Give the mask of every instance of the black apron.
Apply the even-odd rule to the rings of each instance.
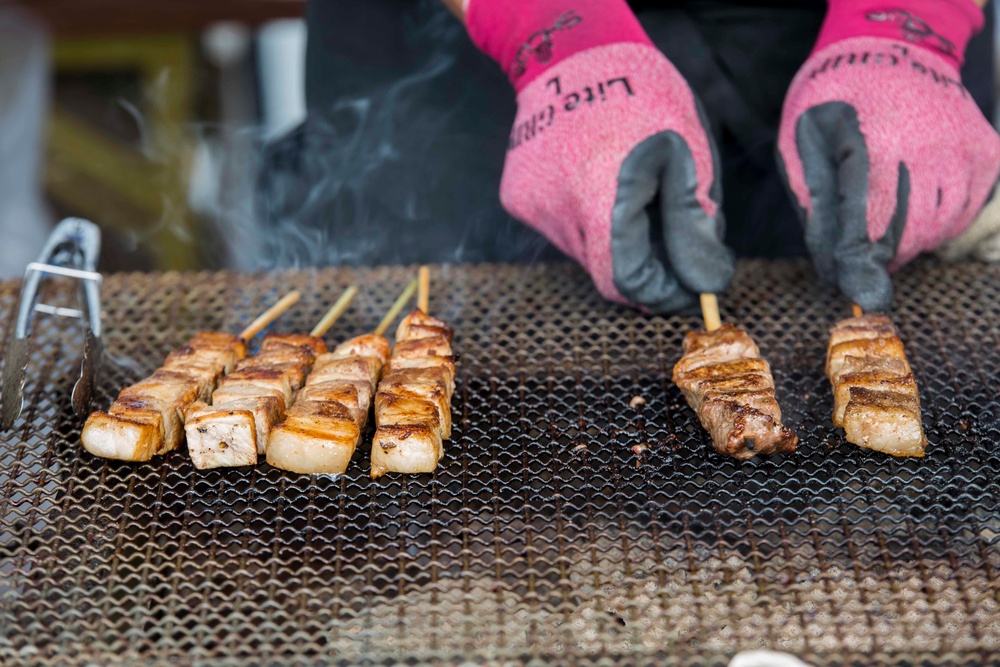
[[[257,204],[263,220],[269,266],[438,262],[529,261],[561,257],[544,238],[509,217],[499,205],[498,192],[508,134],[516,111],[513,91],[497,65],[473,47],[460,24],[435,0],[312,0],[307,9],[308,37],[306,71],[307,121],[268,148],[260,179]],[[783,99],[792,78],[811,50],[825,13],[825,2],[762,0],[740,2],[693,0],[686,2],[632,2],[633,8],[653,41],[681,71],[704,104],[721,155],[727,242],[741,255],[773,257],[805,254],[801,226],[775,167],[775,143]],[[992,118],[992,12],[986,12],[987,28],[970,42],[962,79],[988,118]]]

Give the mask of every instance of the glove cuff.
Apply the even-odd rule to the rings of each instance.
[[[855,37],[869,36],[895,39],[933,52],[945,58],[959,69],[963,63],[965,50],[970,38],[982,29],[984,24],[983,10],[971,0],[860,0],[828,0],[828,11],[813,54],[836,42]]]
[[[465,21],[469,35],[478,48],[499,63],[518,93],[547,69],[577,53],[594,47],[622,43],[653,44],[624,0],[465,0]]]

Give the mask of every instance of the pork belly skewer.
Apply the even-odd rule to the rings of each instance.
[[[254,465],[266,451],[272,428],[283,419],[296,394],[303,386],[317,355],[327,353],[322,337],[348,307],[357,291],[353,286],[347,289],[309,334],[274,334],[264,337],[258,354],[239,361],[235,370],[222,380],[209,401],[192,403],[185,413],[185,428],[189,454],[195,467],[200,469]]]
[[[389,358],[390,343],[382,334],[393,322],[416,291],[417,283],[415,279],[395,302],[374,332],[348,340],[329,353],[318,356],[311,374],[297,400],[288,411],[285,421],[273,428],[267,450],[267,462],[276,467],[303,474],[339,474],[345,472],[365,429],[372,400],[383,366]]]
[[[856,445],[896,456],[923,456],[927,442],[922,428],[918,388],[896,328],[889,317],[877,313],[864,314],[855,304],[853,317],[837,323],[831,331],[826,364],[826,372],[832,386],[834,397],[833,424],[845,430],[846,439]]]
[[[97,411],[89,416],[81,434],[82,445],[89,452],[100,457],[131,461],[144,461],[177,448],[183,436],[183,415],[188,406],[197,400],[208,400],[221,377],[232,370],[246,354],[246,343],[298,301],[301,295],[294,290],[259,316],[238,335],[221,332],[199,332],[188,343],[169,354],[163,365],[149,377],[122,391],[107,412]]]
[[[371,478],[377,478],[388,472],[416,473],[433,472],[443,455],[443,442],[451,436],[451,400],[454,389],[455,363],[451,346],[453,332],[445,323],[427,314],[429,295],[429,273],[426,267],[421,267],[421,292],[417,308],[402,320],[396,332],[396,343],[379,385],[375,401],[377,429],[373,440],[371,459]]]
[[[701,299],[706,330],[687,333],[683,345],[683,356],[674,367],[673,378],[705,429],[710,432],[715,450],[744,461],[758,454],[790,453],[795,451],[798,439],[794,432],[782,426],[780,409],[776,400],[774,382],[768,363],[761,356],[759,350],[747,332],[731,324],[721,324],[715,294],[702,294]]]

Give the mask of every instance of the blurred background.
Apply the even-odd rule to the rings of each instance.
[[[41,0],[0,3],[0,239],[0,275],[20,275],[39,250],[53,222],[72,214],[91,219],[103,227],[102,270],[192,269],[252,265],[252,189],[261,145],[298,124],[304,117],[303,72],[305,40],[304,0],[174,0],[164,3],[136,3],[117,0]]]
[[[178,270],[210,268],[266,269],[280,253],[263,250],[257,196],[266,147],[278,137],[293,137],[305,118],[306,0],[174,0],[158,3],[117,0],[0,0],[0,225],[0,277],[18,276],[39,251],[52,224],[65,216],[81,216],[97,222],[104,231],[100,270]],[[426,142],[426,151],[445,150],[458,154],[503,152],[504,135],[496,147],[469,146],[456,136],[392,137],[392,120],[373,116],[364,127],[376,139],[359,148],[345,141],[326,152],[345,156],[336,163],[346,187],[390,189],[414,169],[366,171],[365,160],[392,155],[392,141]],[[401,89],[449,69],[457,81],[472,79],[452,53],[442,55],[448,42],[473,52],[459,25],[433,0],[412,1],[421,31],[412,31],[405,39],[430,43],[420,64],[398,63],[404,84],[385,85],[384,95],[390,103]],[[387,214],[423,223],[456,212],[429,208],[421,202],[400,201],[394,211],[322,210],[321,216],[340,215],[359,220],[355,234],[375,236],[369,221]],[[493,192],[457,192],[473,202],[464,210],[489,209],[482,220],[469,220],[470,238],[506,224]],[[314,230],[300,235],[288,266],[304,256],[322,263],[373,259],[359,256],[314,255],[315,248],[329,245],[330,240]],[[461,113],[462,96],[487,94],[462,85],[440,103],[441,119],[428,119],[427,127],[446,127],[448,113]],[[366,100],[359,98],[334,109],[352,117],[352,127],[363,125]],[[408,261],[404,250],[386,258],[389,241],[374,239],[370,249],[374,259]],[[503,81],[496,114],[504,119],[514,111]],[[460,261],[476,261],[475,255],[463,255],[464,239],[449,256]],[[526,235],[520,242],[533,254],[543,243]],[[490,157],[483,168],[500,170],[502,159]],[[301,141],[323,141],[323,132],[314,130]],[[414,192],[439,187],[431,181],[410,187]],[[286,199],[308,200],[309,196],[287,189]],[[330,163],[295,167],[329,172]],[[403,238],[399,245],[409,247],[417,241]],[[362,131],[345,133],[354,140]]]

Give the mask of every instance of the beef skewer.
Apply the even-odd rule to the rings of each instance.
[[[210,400],[193,402],[185,413],[185,428],[189,454],[195,467],[200,469],[254,465],[266,451],[272,427],[283,419],[296,394],[303,386],[317,356],[327,352],[322,337],[347,309],[357,290],[352,286],[347,289],[309,334],[273,334],[265,337],[258,353],[237,363],[235,371],[223,378]]]
[[[279,317],[300,299],[300,294],[294,290],[259,316],[238,335],[221,332],[198,332],[188,343],[169,354],[163,365],[149,377],[123,390],[107,412],[95,411],[88,417],[81,434],[81,445],[89,452],[100,457],[131,461],[144,461],[177,448],[183,436],[183,413],[192,402],[209,398],[221,377],[230,372],[246,354],[246,343]]]
[[[844,429],[847,441],[862,447],[898,456],[923,456],[927,442],[922,426],[918,388],[896,328],[889,317],[876,313],[864,314],[858,306],[853,305],[853,317],[837,323],[831,331],[826,364],[826,371],[834,393],[833,424]]]
[[[288,411],[285,420],[272,430],[267,452],[267,462],[276,467],[303,474],[340,474],[346,471],[366,426],[372,400],[379,377],[390,353],[390,343],[383,335],[416,291],[417,283],[415,279],[398,298],[374,332],[347,340],[331,352],[317,357],[311,374],[297,400]]]
[[[375,401],[376,433],[373,440],[371,459],[371,478],[377,478],[388,472],[418,473],[433,472],[443,455],[443,441],[451,437],[451,399],[454,391],[455,359],[452,355],[452,330],[443,322],[427,314],[429,295],[429,270],[422,266],[420,278],[421,290],[418,307],[401,321],[396,333],[396,343],[379,385]]]
[[[745,330],[730,324],[722,325],[715,294],[701,294],[701,300],[706,330],[687,333],[683,345],[683,356],[674,367],[673,380],[697,414],[702,425],[711,435],[716,451],[744,460],[759,454],[791,453],[795,451],[798,439],[794,432],[782,426],[780,408],[775,398],[775,387],[769,365],[761,356],[756,344]]]

